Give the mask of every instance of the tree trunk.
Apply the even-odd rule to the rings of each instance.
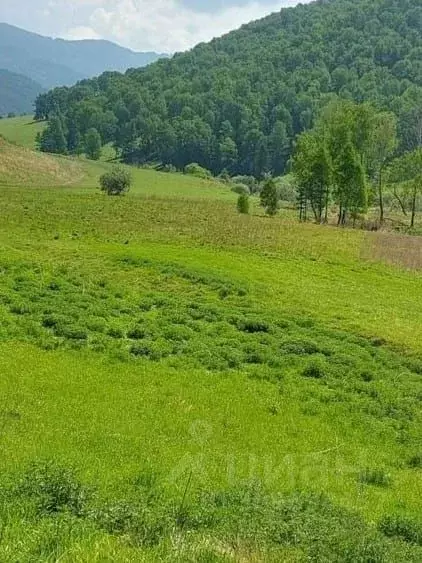
[[[341,224],[343,212],[343,209],[342,204],[340,204],[339,211],[337,226],[340,226]]]
[[[413,228],[414,228],[416,212],[417,189],[417,186],[416,181],[413,188],[412,207],[411,222],[410,227]]]
[[[328,213],[329,195],[329,190],[328,186],[327,186],[325,194],[325,208],[324,223],[327,224],[328,222]]]
[[[397,193],[396,188],[394,188],[393,193],[393,195],[398,202],[404,216],[407,216],[407,212],[404,204],[402,200]]]
[[[382,225],[384,222],[384,210],[383,191],[383,187],[382,180],[383,182],[382,172],[382,168],[381,166],[379,173],[379,180],[378,185],[379,197],[380,217],[380,224]]]

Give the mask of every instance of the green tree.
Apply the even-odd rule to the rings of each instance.
[[[268,178],[264,183],[260,195],[260,202],[261,206],[265,209],[266,214],[270,216],[274,216],[277,214],[278,206],[278,197],[276,184],[273,178]]]
[[[381,224],[384,223],[384,171],[388,163],[392,157],[398,145],[397,132],[397,119],[395,115],[389,112],[384,112],[375,115],[373,121],[370,140],[369,159],[373,179],[377,184],[379,211],[379,219]]]
[[[245,193],[239,195],[237,202],[237,209],[240,214],[249,214],[249,207],[250,209],[249,200],[249,196]]]
[[[411,213],[410,226],[412,229],[415,225],[416,211],[418,198],[422,191],[422,147],[410,152],[406,153],[392,162],[389,172],[389,180],[395,187],[399,186],[404,193],[405,198],[398,197],[403,211],[405,212],[406,206],[404,202],[406,198],[410,200],[410,209]]]
[[[111,171],[104,174],[100,178],[100,187],[102,191],[111,196],[115,196],[122,195],[130,190],[132,182],[132,178],[130,172],[125,169],[121,167],[114,167]]]
[[[368,203],[368,196],[366,179],[364,170],[358,154],[350,139],[346,144],[336,160],[334,171],[336,190],[336,194],[339,206],[339,213],[338,224],[343,226],[346,222],[349,211],[354,219],[354,221],[359,213],[366,212]]]
[[[85,147],[85,151],[88,158],[92,160],[98,160],[101,156],[101,152],[102,146],[101,137],[99,133],[96,128],[91,128],[86,132],[84,143]]]
[[[66,131],[62,117],[59,113],[50,118],[49,125],[41,134],[39,141],[39,146],[41,151],[59,154],[66,154],[67,150]]]
[[[298,139],[295,154],[293,160],[293,169],[297,182],[299,193],[300,219],[306,219],[306,211],[307,203],[310,203],[316,222],[328,221],[328,209],[331,195],[333,174],[332,163],[322,130],[314,130],[312,131],[303,133]]]

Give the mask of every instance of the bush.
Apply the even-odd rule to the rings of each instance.
[[[242,194],[241,196],[240,194],[237,203],[237,209],[240,214],[249,214],[249,198],[246,194]]]
[[[421,469],[422,467],[422,452],[421,452],[414,455],[410,458],[408,462],[408,466],[414,469]]]
[[[106,173],[100,177],[100,186],[102,191],[111,196],[120,195],[128,192],[131,186],[132,180],[131,174],[126,170],[120,167],[116,167],[111,171]]]
[[[239,195],[245,195],[243,194],[249,195],[250,193],[249,187],[247,185],[243,184],[235,184],[231,189],[231,191]]]
[[[316,358],[310,362],[303,371],[302,374],[304,377],[316,379],[321,379],[325,377],[326,373],[326,367],[325,363],[321,359]]]
[[[244,319],[238,322],[237,327],[240,331],[252,334],[257,333],[266,333],[270,332],[270,325],[267,321],[258,319]]]
[[[294,176],[290,174],[285,176],[281,177],[275,179],[277,192],[279,200],[284,201],[291,203],[297,203],[297,188]]]
[[[396,537],[413,544],[422,545],[422,523],[410,519],[399,515],[388,515],[381,519],[378,527],[381,532],[388,537],[392,538]]]
[[[371,469],[367,468],[359,473],[358,479],[361,483],[378,487],[388,487],[391,483],[391,478],[389,474],[385,470],[381,468]]]
[[[184,170],[185,174],[194,176],[198,178],[207,179],[213,178],[212,177],[212,175],[210,171],[196,163],[192,163],[188,165],[187,165]]]
[[[232,178],[231,180],[234,184],[243,185],[247,186],[250,194],[254,194],[258,191],[259,185],[255,177],[251,176],[244,175],[240,175]]]
[[[33,463],[24,475],[17,488],[17,492],[22,495],[35,500],[38,513],[43,514],[53,514],[65,511],[70,511],[74,516],[79,516],[82,514],[90,495],[84,487],[76,480],[73,472],[67,468],[57,465],[53,462]]]
[[[170,173],[175,173],[177,172],[177,168],[174,165],[170,164],[164,164],[160,169],[161,172]]]

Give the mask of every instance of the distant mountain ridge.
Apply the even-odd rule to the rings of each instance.
[[[0,115],[5,115],[11,113],[29,113],[33,111],[33,107],[34,101],[38,95],[44,91],[41,85],[24,75],[13,73],[7,70],[0,69]]]
[[[70,85],[81,79],[91,77],[108,70],[123,72],[132,67],[142,67],[166,55],[150,52],[138,53],[108,41],[100,40],[92,40],[70,41],[45,37],[16,27],[5,23],[0,23],[0,68],[27,76],[46,88],[57,86]]]

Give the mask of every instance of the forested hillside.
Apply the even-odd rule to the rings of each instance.
[[[182,167],[191,162],[197,162],[217,173],[225,169],[232,173],[253,174],[259,177],[269,170],[277,174],[284,171],[296,134],[311,127],[318,110],[335,96],[360,102],[369,100],[381,109],[391,109],[399,116],[402,147],[422,141],[422,8],[420,0],[323,0],[283,10],[209,43],[199,45],[191,51],[157,63],[145,69],[131,70],[124,75],[105,74],[97,79],[86,81],[69,90],[57,90],[39,99],[37,114],[40,119],[58,109],[63,116],[62,127],[64,131],[72,125],[67,149],[72,153],[89,128],[97,128],[104,144],[113,140],[127,162],[156,161]],[[410,134],[409,123],[414,125],[416,116],[421,124],[420,130]]]
[[[0,69],[0,115],[11,113],[29,113],[33,110],[35,99],[44,89],[39,84],[25,76],[13,73],[6,70]]]

